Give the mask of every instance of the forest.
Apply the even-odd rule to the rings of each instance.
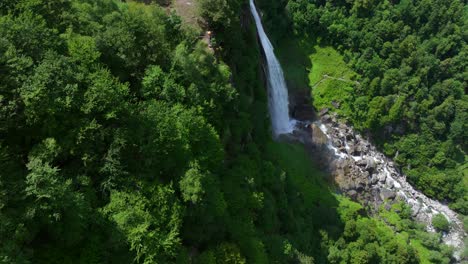
[[[0,263],[287,263],[453,263],[453,249],[440,241],[448,223],[439,218],[436,233],[427,233],[424,226],[412,220],[409,206],[400,202],[371,216],[363,206],[337,193],[300,145],[274,141],[271,137],[266,94],[261,68],[261,52],[257,42],[254,24],[249,23],[248,2],[243,0],[199,0],[199,15],[216,34],[216,47],[213,53],[201,39],[199,31],[184,24],[181,18],[161,1],[73,0],[0,0]],[[429,195],[448,202],[461,213],[467,215],[466,136],[466,45],[463,30],[467,18],[463,2],[435,0],[407,1],[290,1],[271,1],[268,9],[261,5],[266,19],[279,20],[278,32],[292,28],[296,34],[305,36],[317,32],[339,47],[358,74],[363,87],[345,101],[354,110],[344,116],[358,128],[372,133],[387,155],[394,156],[417,186]],[[402,133],[389,133],[387,127]]]

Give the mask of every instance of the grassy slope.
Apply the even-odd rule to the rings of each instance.
[[[346,102],[355,86],[354,79],[358,75],[346,65],[341,54],[331,46],[320,44],[320,40],[307,39],[305,40],[300,40],[293,38],[280,38],[275,42],[276,47],[275,52],[282,65],[289,90],[294,91],[304,89],[311,89],[313,104],[317,110],[324,108],[328,108],[333,109],[332,101],[338,102],[342,105],[336,111],[343,114],[351,111]],[[341,78],[347,81],[332,79],[334,78]],[[324,74],[330,76],[324,78]]]
[[[203,20],[200,16],[197,9],[198,9],[198,1],[196,0],[171,0],[171,6],[182,19],[184,27],[188,27],[197,31],[202,31],[202,29],[199,24],[198,21],[202,21]]]
[[[355,84],[345,81],[333,79],[323,76],[329,76],[333,78],[341,78],[345,80],[351,80],[356,75],[346,64],[343,60],[342,55],[337,52],[333,47],[315,45],[314,52],[309,57],[311,61],[312,67],[308,74],[309,80],[309,84],[312,89],[312,95],[314,99],[314,105],[318,110],[326,107],[333,108],[331,102],[333,101],[341,103],[341,107],[337,110],[338,114],[342,111],[350,112],[348,105],[344,102],[349,98]]]

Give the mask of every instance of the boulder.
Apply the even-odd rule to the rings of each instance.
[[[346,133],[348,129],[348,126],[344,123],[340,123],[338,126],[339,130],[341,131],[338,131],[342,134]]]
[[[373,185],[377,184],[378,180],[379,182],[379,177],[376,175],[372,176],[372,177],[370,181],[371,184]]]
[[[360,159],[362,160],[359,160],[355,163],[359,166],[364,167],[367,165],[367,161],[364,159]]]
[[[340,102],[332,101],[331,103],[333,106],[334,107],[338,109],[339,107],[340,109]]]
[[[340,139],[339,139],[335,137],[333,137],[332,140],[333,145],[339,148],[339,146],[340,148],[343,144]]]
[[[380,197],[383,201],[388,200],[393,200],[396,196],[395,192],[391,190],[384,187],[380,191]]]
[[[361,174],[361,172],[357,172],[355,173],[360,173],[360,174],[363,179],[370,179],[371,178],[369,173],[366,171],[362,172]]]
[[[392,178],[388,177],[387,176],[385,183],[385,184],[389,189],[393,189],[394,185],[394,180]]]
[[[371,158],[367,158],[366,161],[366,165],[365,169],[371,173],[375,170],[376,166],[376,165],[375,161]]]
[[[354,190],[349,190],[347,193],[347,195],[353,199],[356,199],[357,195],[357,192]]]
[[[414,218],[417,214],[418,215],[419,212],[421,208],[421,205],[420,204],[416,202],[416,203],[411,204],[412,210],[412,215]]]
[[[356,188],[356,187],[355,183],[351,182],[349,182],[345,188],[349,190],[355,190]]]
[[[314,123],[309,127],[311,127],[312,137],[312,142],[318,145],[324,145],[328,142],[328,138],[327,137],[319,127]]]
[[[346,144],[347,142],[347,147],[346,152],[351,155],[352,155],[355,150],[355,148],[354,144],[347,141]]]
[[[324,118],[325,118],[325,114],[326,114],[328,113],[329,109],[330,108],[324,108],[320,110],[319,115]],[[329,117],[331,116],[327,115],[328,119],[331,118]]]
[[[323,115],[321,118],[322,122],[327,123],[331,121],[331,116],[327,114]]]
[[[385,173],[381,172],[383,173],[378,174],[378,178],[381,183],[384,183],[386,181],[386,177],[387,177]]]

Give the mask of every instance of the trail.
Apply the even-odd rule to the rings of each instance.
[[[335,77],[331,76],[324,74],[321,79],[313,85],[312,84],[312,88],[314,88],[316,87],[326,80],[329,79],[341,81],[343,82],[355,84],[360,86],[360,82],[356,81],[354,81],[347,79],[339,77]]]

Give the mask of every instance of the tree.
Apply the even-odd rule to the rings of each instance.
[[[191,168],[185,172],[185,174],[182,178],[179,183],[180,185],[180,189],[182,193],[182,197],[185,202],[190,202],[196,204],[202,200],[205,193],[204,185],[205,175],[201,172],[198,164],[193,162],[190,166]]]
[[[103,213],[111,219],[125,235],[130,247],[136,254],[135,261],[141,263],[168,263],[174,261],[178,254],[181,243],[179,236],[182,216],[182,208],[171,186],[156,185],[148,190],[146,194],[135,190],[130,192],[120,191],[112,191],[109,204],[104,207]]]

